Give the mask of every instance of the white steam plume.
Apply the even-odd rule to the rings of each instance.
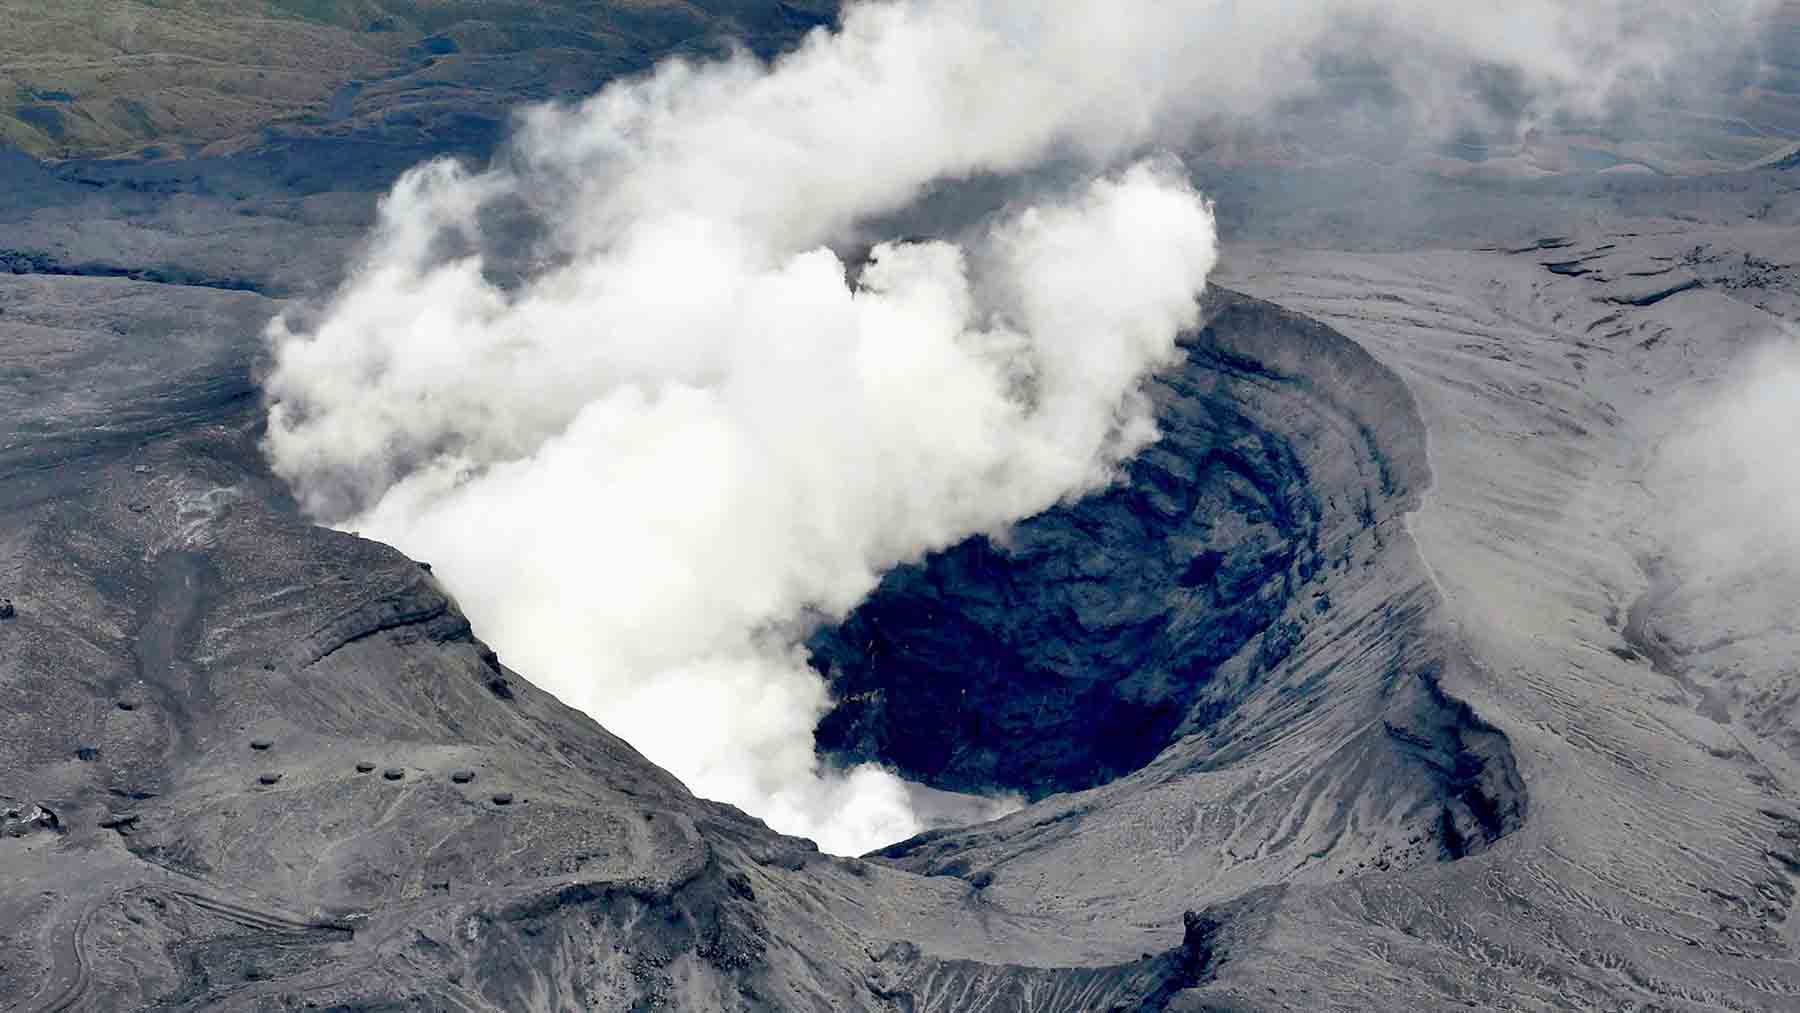
[[[620,733],[703,795],[734,802],[833,851],[864,851],[918,829],[901,782],[874,767],[838,774],[817,770],[810,733],[828,700],[797,645],[806,623],[851,609],[888,567],[977,532],[991,531],[1102,484],[1155,434],[1138,384],[1171,357],[1216,257],[1210,209],[1169,163],[1151,161],[1102,175],[1083,190],[995,221],[963,243],[886,243],[858,274],[823,247],[874,216],[904,207],[936,180],[1030,168],[1055,154],[1106,163],[1180,131],[1199,114],[1258,111],[1307,82],[1313,52],[1347,19],[1385,26],[1403,85],[1474,58],[1507,61],[1561,101],[1598,101],[1625,68],[1666,64],[1670,37],[1621,28],[1638,3],[1520,0],[1503,8],[1416,0],[1245,3],[1232,0],[911,0],[850,6],[839,31],[818,33],[773,66],[743,56],[706,66],[671,61],[646,78],[612,85],[580,106],[531,109],[502,162],[477,173],[443,161],[409,172],[385,201],[369,254],[316,325],[275,322],[268,453],[311,512],[433,560],[483,633],[515,667]],[[521,281],[498,282],[508,214],[543,231]]]
[[[1785,613],[1789,598],[1769,595],[1773,588],[1793,589],[1800,577],[1800,470],[1789,466],[1794,447],[1800,446],[1800,335],[1785,335],[1760,344],[1722,376],[1696,407],[1682,413],[1671,437],[1657,447],[1647,484],[1659,497],[1653,532],[1668,549],[1684,578],[1698,584],[1756,580],[1760,597],[1773,599]]]
[[[804,612],[843,613],[871,590],[882,570],[926,550],[1043,510],[1065,495],[1094,486],[1154,435],[1134,384],[1170,356],[1214,257],[1209,210],[1184,183],[1146,166],[1098,182],[1072,204],[1036,209],[995,228],[972,255],[940,242],[879,247],[854,287],[831,252],[771,252],[716,222],[637,222],[640,238],[544,277],[509,300],[482,282],[472,261],[429,269],[389,254],[310,339],[284,341],[268,442],[277,461],[303,491],[359,467],[378,474],[397,458],[417,461],[349,524],[435,562],[482,631],[514,666],[620,733],[703,795],[731,801],[834,849],[860,850],[913,832],[900,783],[871,769],[842,780],[813,775],[812,729],[828,701],[794,644]]]

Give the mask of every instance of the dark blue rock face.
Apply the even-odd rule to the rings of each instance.
[[[1383,372],[1349,343],[1320,334],[1317,355],[1302,349],[1314,324],[1263,303],[1216,290],[1207,295],[1208,327],[1184,340],[1188,361],[1151,382],[1162,439],[1132,462],[1122,483],[1025,521],[999,539],[979,537],[889,574],[870,598],[840,625],[819,631],[809,642],[814,665],[828,677],[838,703],[817,729],[818,748],[837,761],[881,761],[933,786],[965,791],[1012,790],[1034,797],[1102,784],[1145,765],[1180,734],[1207,726],[1231,711],[1231,698],[1211,699],[1204,693],[1218,667],[1253,644],[1252,668],[1279,665],[1302,633],[1281,616],[1304,590],[1323,613],[1330,598],[1309,587],[1324,568],[1349,566],[1347,555],[1332,556],[1349,531],[1372,527],[1407,502],[1413,475],[1398,475],[1374,429],[1391,391],[1354,382]],[[1342,400],[1327,414],[1367,449],[1369,467],[1339,489],[1317,459],[1330,446],[1314,437],[1327,389]],[[1256,335],[1282,330],[1290,362],[1276,365],[1257,358]],[[1406,469],[1423,470],[1423,453],[1400,435]]]

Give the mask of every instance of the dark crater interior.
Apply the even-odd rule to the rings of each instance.
[[[1146,764],[1167,744],[1216,668],[1277,619],[1294,590],[1320,566],[1317,542],[1320,507],[1290,446],[1238,407],[1209,397],[1163,398],[1162,441],[1131,465],[1129,482],[1019,524],[1003,544],[981,536],[888,575],[875,595],[843,624],[812,639],[813,657],[843,701],[818,728],[819,747],[859,760],[881,759],[937,786],[962,790],[1005,788],[1037,795],[1100,784]],[[1196,395],[1185,372],[1158,381],[1169,393]]]

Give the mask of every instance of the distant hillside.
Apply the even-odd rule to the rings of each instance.
[[[306,134],[360,131],[439,138],[492,130],[508,108],[521,100],[584,93],[606,78],[639,70],[672,51],[719,51],[731,37],[759,51],[770,52],[834,16],[838,0],[194,0],[0,0],[0,141],[44,158],[129,154],[175,155],[254,144],[269,131]]]

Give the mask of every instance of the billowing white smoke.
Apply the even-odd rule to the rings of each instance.
[[[740,804],[780,827],[853,851],[914,831],[898,781],[871,769],[844,780],[813,774],[812,729],[828,700],[794,643],[805,615],[844,613],[896,562],[1043,510],[1065,495],[1095,486],[1154,435],[1135,383],[1170,355],[1215,255],[1208,208],[1183,182],[1146,166],[1098,182],[1071,204],[1035,209],[998,226],[971,252],[940,243],[880,246],[855,285],[831,252],[774,250],[729,224],[680,216],[632,223],[633,237],[506,297],[483,282],[473,261],[431,268],[390,249],[312,337],[284,342],[268,441],[276,460],[303,491],[360,470],[379,483],[379,495],[349,524],[433,562],[507,661],[618,732],[702,794]],[[402,202],[450,202],[469,182],[441,173],[408,181]]]
[[[816,769],[811,732],[828,699],[797,645],[808,623],[849,610],[889,567],[977,532],[989,532],[1102,484],[1155,434],[1138,384],[1171,356],[1215,259],[1212,213],[1172,163],[1153,161],[1102,174],[1086,188],[993,222],[962,243],[887,243],[858,271],[824,248],[873,216],[904,207],[936,180],[1030,168],[1052,155],[1108,163],[1210,111],[1257,109],[1309,78],[1308,55],[1343,17],[1385,18],[1410,66],[1434,68],[1478,57],[1519,62],[1533,81],[1580,93],[1640,44],[1596,52],[1577,31],[1546,39],[1534,16],[1564,26],[1573,7],[1555,0],[1523,0],[1504,9],[1421,0],[1243,3],[1226,0],[914,0],[861,4],[772,67],[744,57],[705,66],[671,61],[645,79],[611,85],[584,105],[530,110],[503,162],[478,173],[441,161],[410,172],[385,201],[368,256],[315,326],[275,322],[268,453],[313,513],[431,560],[509,663],[620,733],[703,795],[734,802],[833,851],[862,851],[917,829],[899,780],[872,767],[838,775]],[[493,226],[522,216],[543,228],[521,280],[497,283]],[[1582,5],[1602,33],[1631,3]]]

